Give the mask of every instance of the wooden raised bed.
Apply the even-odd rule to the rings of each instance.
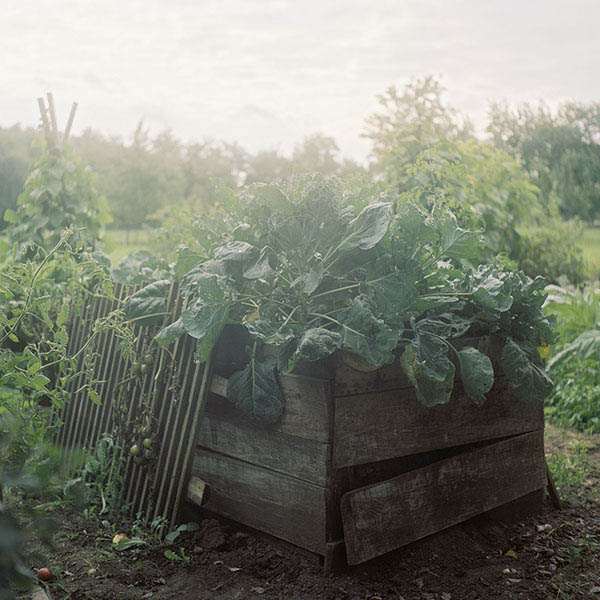
[[[543,404],[525,404],[513,398],[503,377],[499,377],[481,408],[467,398],[458,380],[449,404],[428,408],[421,405],[397,362],[373,372],[359,372],[346,365],[341,354],[323,362],[304,365],[280,381],[286,400],[285,414],[277,425],[267,428],[251,424],[223,398],[230,366],[219,359],[219,351],[205,414],[199,429],[192,469],[191,490],[202,480],[210,488],[205,508],[324,556],[326,568],[333,566],[346,551],[348,564],[357,564],[490,510],[520,499],[529,506],[541,505],[546,478],[543,443]],[[486,340],[470,341],[493,357],[498,354]],[[222,339],[221,350],[234,342]],[[502,372],[494,360],[496,373]]]

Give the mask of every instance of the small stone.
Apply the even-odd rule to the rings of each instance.
[[[199,554],[203,553],[204,550],[202,546],[196,545],[193,549],[193,553],[195,554]]]

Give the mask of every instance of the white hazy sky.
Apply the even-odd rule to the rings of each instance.
[[[62,128],[72,101],[80,102],[75,131],[88,127],[127,138],[141,117],[153,133],[167,128],[186,141],[208,137],[236,141],[252,151],[275,148],[288,153],[306,134],[319,131],[335,137],[344,154],[363,160],[370,147],[360,137],[365,117],[377,109],[376,95],[392,83],[401,86],[412,77],[427,74],[442,75],[449,103],[470,115],[481,128],[489,101],[496,98],[515,102],[543,99],[552,106],[567,98],[589,101],[600,99],[600,0],[193,0],[0,0],[0,125],[35,125],[38,120],[36,97],[53,90]]]

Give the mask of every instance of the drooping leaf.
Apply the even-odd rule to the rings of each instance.
[[[438,336],[416,325],[415,330],[415,339],[410,343],[416,354],[415,360],[420,369],[426,376],[441,382],[445,381],[451,363],[448,357],[448,344]]]
[[[246,261],[256,254],[256,249],[249,243],[242,241],[232,241],[216,249],[214,253],[215,259],[224,261],[237,263]]]
[[[144,287],[136,292],[125,301],[124,310],[126,320],[135,322],[135,324],[143,326],[153,325],[162,322],[165,315],[167,300],[171,284],[171,280],[159,280]]]
[[[274,361],[259,361],[253,358],[244,370],[237,371],[229,378],[227,388],[227,399],[252,420],[259,423],[268,424],[275,424],[283,414],[284,406],[284,398],[276,377],[274,366]]]
[[[181,316],[181,323],[188,334],[198,340],[196,349],[195,360],[200,363],[206,362],[211,350],[228,320],[229,307],[226,303],[216,304],[205,304],[200,298],[191,308],[183,312]]]
[[[270,321],[259,317],[252,321],[246,320],[244,323],[245,327],[253,338],[258,339],[270,345],[279,346],[287,342],[294,337],[294,332],[289,326],[279,327],[275,325]]]
[[[461,378],[467,395],[478,405],[482,405],[485,401],[485,396],[492,388],[494,381],[494,375],[493,366],[490,358],[473,347],[468,346],[462,349],[458,352],[461,374]]]
[[[277,368],[279,372],[285,375],[291,372],[295,365],[293,358],[298,345],[298,340],[294,337],[285,344],[280,346],[277,358]]]
[[[181,318],[179,319],[159,331],[155,338],[158,344],[162,346],[167,346],[179,339],[186,331]]]
[[[515,341],[510,337],[506,339],[501,358],[502,367],[509,381],[510,386],[518,399],[527,402],[534,402],[543,400],[550,392],[553,385],[545,370],[536,347],[527,341]]]
[[[362,357],[374,367],[379,367],[394,360],[393,352],[400,336],[400,331],[395,331],[388,327],[383,320],[375,317],[372,311],[368,298],[362,294],[354,298],[345,320],[338,330],[342,337],[342,345],[350,349]]]
[[[315,327],[306,330],[302,335],[293,358],[294,363],[299,362],[312,362],[329,356],[342,346],[342,337],[339,333],[319,327]]]
[[[447,365],[446,374],[443,380],[433,378],[423,371],[421,365],[418,360],[416,351],[414,347],[410,345],[406,347],[400,359],[400,363],[409,380],[415,389],[417,397],[424,406],[431,407],[440,404],[446,404],[450,399],[454,383],[455,366],[448,360]]]

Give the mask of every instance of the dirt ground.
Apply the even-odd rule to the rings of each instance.
[[[571,490],[562,511],[554,510],[547,500],[542,513],[518,523],[507,524],[480,517],[338,575],[323,576],[317,559],[247,532],[232,524],[205,518],[199,531],[182,536],[171,549],[177,553],[184,548],[179,560],[164,557],[164,547],[153,544],[119,552],[111,548],[112,532],[96,520],[87,520],[72,510],[56,537],[57,549],[47,554],[47,564],[32,567],[49,566],[57,576],[47,589],[51,599],[93,600],[128,599],[230,600],[247,598],[333,600],[452,600],[600,598],[600,436],[588,436],[548,425],[546,446],[548,455],[560,453],[566,456],[586,451],[587,467],[575,490]],[[570,481],[569,467],[558,477]],[[128,533],[128,524],[121,523],[118,529]]]

